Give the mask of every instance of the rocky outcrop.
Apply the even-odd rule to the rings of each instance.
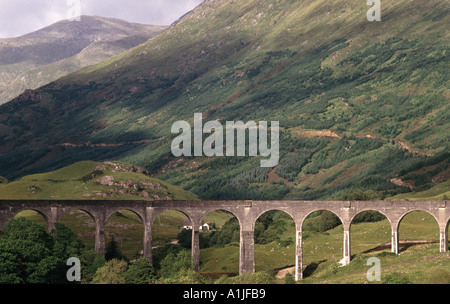
[[[172,199],[166,187],[162,186],[159,182],[154,183],[154,182],[147,180],[116,180],[112,175],[105,175],[95,180],[96,183],[110,187],[108,193],[99,191],[95,193],[95,196],[104,198],[113,197],[115,193],[122,194],[128,194],[136,196],[140,196],[147,199],[166,200]],[[151,175],[148,171],[142,168],[134,166],[128,167],[117,163],[109,162],[105,162],[104,165],[97,166],[96,170],[100,170],[104,171],[109,168],[106,166],[113,166],[113,172],[126,172],[141,173],[147,175]]]

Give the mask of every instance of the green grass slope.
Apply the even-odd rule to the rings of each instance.
[[[450,196],[450,180],[446,181],[438,184],[430,188],[430,189],[418,192],[399,194],[392,197],[388,198],[388,200],[449,200]]]
[[[442,0],[430,2],[404,0],[382,4],[382,22],[368,22],[366,18],[367,7],[364,1],[351,0],[338,4],[330,0],[312,1],[217,1],[206,1],[163,33],[134,49],[65,77],[46,86],[17,98],[0,108],[0,174],[11,180],[27,174],[53,170],[84,159],[100,161],[116,159],[144,167],[168,182],[192,192],[204,199],[319,199],[341,196],[348,192],[372,190],[385,197],[415,190],[394,179],[408,173],[403,171],[433,163],[439,167],[422,178],[422,186],[431,187],[444,178],[449,158],[449,53],[448,46],[449,2]],[[279,121],[282,129],[280,144],[280,164],[273,170],[261,169],[257,158],[174,158],[170,153],[171,125],[178,120],[192,121],[194,112],[204,113],[204,121],[251,120]]]
[[[26,176],[12,182],[0,184],[0,199],[34,199],[38,200],[65,199],[69,200],[86,199],[132,199],[147,200],[164,199],[185,200],[198,199],[197,196],[184,190],[158,179],[154,177],[144,169],[124,163],[118,162],[104,162],[82,161],[52,172],[30,175]]]

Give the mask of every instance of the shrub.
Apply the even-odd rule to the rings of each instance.
[[[141,258],[131,264],[127,270],[124,275],[124,284],[150,284],[156,280],[156,272],[151,264],[147,258]]]
[[[322,211],[320,215],[320,216],[314,218],[306,223],[305,222],[304,229],[305,231],[324,232],[328,230],[332,229],[340,225],[341,223],[340,219],[333,213],[329,211]]]
[[[126,261],[117,259],[113,259],[106,262],[104,266],[100,267],[97,271],[92,281],[93,284],[124,284],[124,275],[127,269],[128,265]]]
[[[108,261],[114,259],[123,260],[127,262],[128,262],[128,260],[126,256],[124,255],[123,254],[119,248],[118,244],[113,237],[112,239],[107,245],[105,249],[105,259]]]
[[[168,284],[206,284],[206,280],[200,274],[195,271],[191,269],[182,268],[177,274],[172,277],[163,279],[161,283]]]
[[[285,247],[287,247],[294,244],[294,239],[293,241],[292,237],[288,237],[287,239],[283,240],[280,241],[280,246]]]
[[[178,273],[184,269],[191,269],[192,265],[191,252],[187,250],[182,250],[176,254],[170,253],[162,260],[160,264],[161,268],[161,275],[165,278],[169,278],[176,277]]]
[[[352,222],[355,223],[372,222],[376,222],[381,221],[385,219],[385,216],[380,213],[376,211],[365,211],[363,212],[362,212],[356,216],[355,217]]]
[[[101,254],[97,253],[93,248],[89,250],[84,250],[80,256],[81,268],[81,278],[83,283],[90,283],[95,275],[96,271],[106,263],[105,258]]]
[[[234,242],[239,242],[240,236],[240,226],[238,221],[236,217],[232,217],[224,224],[220,230],[215,232],[211,237],[209,242],[210,246],[221,246]]]
[[[181,246],[174,244],[167,244],[163,247],[158,247],[154,249],[152,253],[153,266],[156,270],[161,268],[161,262],[168,254],[172,253],[176,255],[177,254],[182,250],[183,250]]]
[[[182,247],[188,249],[192,248],[192,230],[187,229],[183,229],[177,236],[178,244]],[[202,233],[200,233],[199,236],[199,245],[200,249],[208,248],[209,246],[209,238],[207,237]]]

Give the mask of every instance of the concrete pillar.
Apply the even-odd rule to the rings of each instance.
[[[350,263],[351,257],[351,253],[350,234],[350,227],[345,227],[344,225],[344,230],[343,249],[343,265],[349,265]]]
[[[48,218],[46,217],[47,222],[48,226],[48,230],[49,232],[55,228],[55,224],[58,220],[58,207],[50,207],[50,215]]]
[[[243,231],[241,228],[240,237],[240,267],[239,265],[240,274],[247,272],[254,273],[255,269],[254,254],[254,230],[248,231]]]
[[[152,225],[149,221],[145,220],[143,224],[144,224],[144,233],[143,248],[143,256],[148,259],[151,265],[152,263]]]
[[[192,269],[198,272],[200,269],[200,254],[199,235],[199,226],[193,223],[192,236]]]
[[[152,207],[146,207],[142,221],[144,226],[143,256],[149,260],[150,264],[153,264],[152,253],[152,234],[153,218],[154,208]]]
[[[105,254],[105,238],[104,234],[105,222],[105,217],[102,213],[95,218],[96,225],[95,242],[95,251],[100,254],[104,256]]]
[[[297,230],[296,233],[296,265],[295,280],[302,280],[303,278],[303,272],[302,253],[302,230]]]
[[[444,227],[440,229],[440,252],[447,252],[448,250],[448,232],[447,227],[444,226]]]
[[[399,254],[399,235],[398,231],[399,229],[399,225],[397,224],[393,224],[392,228],[391,243],[391,252],[396,253],[394,254]]]

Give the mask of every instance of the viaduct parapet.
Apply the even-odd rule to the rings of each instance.
[[[339,217],[343,226],[343,265],[349,264],[351,256],[350,235],[350,227],[354,217],[364,211],[377,211],[384,215],[390,223],[391,229],[391,251],[399,254],[399,224],[403,217],[412,211],[423,211],[432,215],[438,223],[440,234],[440,251],[445,253],[448,249],[448,228],[450,216],[450,205],[448,201],[138,201],[96,200],[92,201],[82,200],[0,200],[0,230],[2,230],[8,221],[24,210],[34,210],[41,214],[47,222],[49,230],[66,214],[73,210],[82,210],[91,216],[95,223],[96,228],[95,239],[95,250],[104,255],[105,245],[104,229],[107,219],[116,212],[122,210],[128,210],[138,214],[144,226],[143,252],[145,257],[152,261],[152,225],[157,216],[166,211],[175,210],[182,212],[190,220],[192,227],[192,253],[194,269],[199,270],[200,253],[199,244],[199,228],[204,217],[212,211],[222,210],[230,212],[238,219],[240,226],[240,273],[255,271],[254,254],[254,229],[256,220],[267,211],[279,210],[285,212],[291,216],[296,226],[296,279],[301,280],[303,276],[302,271],[302,226],[306,217],[314,211],[327,210]]]

